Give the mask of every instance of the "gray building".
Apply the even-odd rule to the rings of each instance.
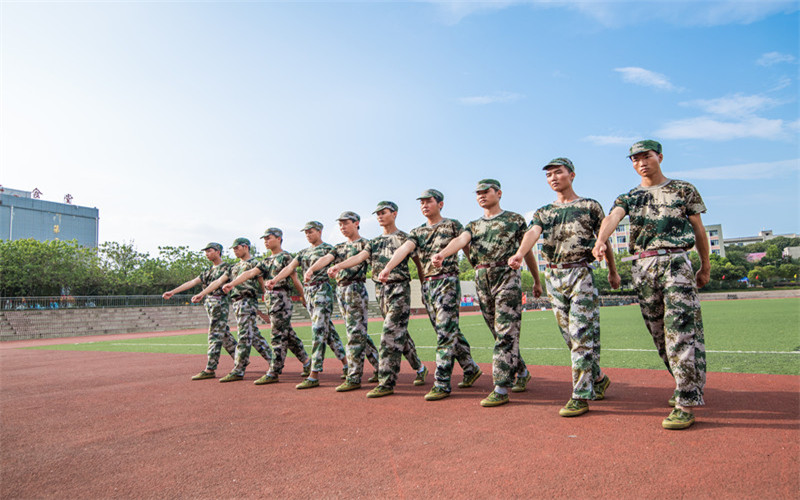
[[[64,241],[77,240],[78,244],[87,247],[98,247],[99,209],[74,205],[41,200],[33,197],[31,192],[0,187],[0,240],[35,239],[41,241],[60,240]]]

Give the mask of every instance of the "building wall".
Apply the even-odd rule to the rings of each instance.
[[[40,241],[63,240],[61,241],[77,240],[80,245],[88,247],[98,247],[98,230],[99,212],[97,208],[92,208],[40,200],[6,193],[19,191],[6,189],[0,196],[0,240],[15,240],[32,238]]]

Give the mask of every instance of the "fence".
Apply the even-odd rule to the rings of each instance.
[[[8,311],[13,310],[79,309],[102,308],[143,307],[158,307],[196,305],[201,307],[202,303],[192,305],[190,293],[183,295],[175,295],[171,300],[165,300],[159,295],[131,295],[109,296],[54,296],[32,297],[0,297],[0,309]]]

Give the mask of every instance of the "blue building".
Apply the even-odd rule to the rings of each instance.
[[[99,209],[55,202],[45,201],[33,197],[31,192],[0,187],[0,240],[35,239],[41,241],[60,240],[64,241],[77,240],[79,245],[87,247],[98,247]]]

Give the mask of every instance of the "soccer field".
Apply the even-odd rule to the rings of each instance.
[[[702,302],[702,307],[707,353],[708,370],[714,372],[758,373],[800,375],[800,298]],[[609,367],[663,369],[664,365],[655,350],[650,336],[645,327],[637,305],[601,308],[601,366]],[[551,311],[524,312],[520,345],[523,357],[528,365],[570,365],[569,354]],[[36,347],[36,349],[53,349],[204,354],[206,350],[206,334],[154,337],[130,340],[115,340]],[[481,363],[491,363],[493,341],[490,333],[480,314],[461,317],[461,328],[472,346],[474,359]],[[419,356],[425,361],[434,361],[436,336],[427,318],[410,321],[409,330],[417,346]],[[295,327],[296,331],[310,353],[311,327]],[[369,331],[377,345],[382,322],[370,322]],[[345,337],[343,324],[335,327],[344,341]],[[269,339],[269,329],[262,328],[265,337]]]

